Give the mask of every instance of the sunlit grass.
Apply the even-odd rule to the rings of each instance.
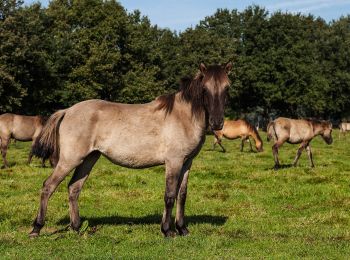
[[[206,144],[193,164],[189,183],[186,213],[190,236],[164,240],[160,231],[160,224],[163,207],[164,177],[164,167],[158,167],[142,170],[132,170],[116,166],[102,157],[93,170],[80,197],[80,214],[89,226],[79,235],[73,232],[63,230],[69,222],[67,185],[69,177],[63,182],[50,200],[46,224],[39,239],[28,240],[28,233],[38,208],[40,189],[43,182],[51,172],[52,168],[41,168],[39,160],[35,160],[30,166],[26,165],[29,143],[12,144],[8,153],[9,169],[0,169],[0,250],[1,258],[59,259],[64,258],[149,258],[153,259],[192,258],[200,259],[245,257],[262,258],[268,257],[289,258],[309,257],[336,258],[347,258],[350,253],[350,195],[349,184],[350,162],[350,135],[339,139],[337,131],[334,135],[334,143],[328,147],[319,137],[311,143],[314,155],[315,168],[310,168],[306,153],[301,156],[298,168],[287,167],[274,172],[271,143],[265,143],[263,153],[250,153],[247,145],[244,152],[239,152],[239,141],[222,141],[228,152],[222,153],[218,146],[216,151],[210,151],[214,136],[208,136]],[[293,160],[298,147],[286,144],[280,150],[281,163],[288,166]],[[262,138],[266,141],[266,136],[262,132]]]

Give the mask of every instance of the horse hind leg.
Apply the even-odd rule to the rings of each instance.
[[[87,156],[84,160],[82,164],[81,164],[76,168],[74,173],[68,185],[69,197],[70,224],[73,230],[79,230],[81,223],[79,213],[78,204],[78,200],[81,190],[91,171],[93,167],[99,158],[101,154],[98,152],[93,152]]]
[[[31,238],[39,236],[40,231],[44,225],[48,202],[49,199],[58,186],[69,173],[74,168],[81,163],[81,160],[74,162],[70,163],[63,161],[59,161],[59,162],[51,175],[47,178],[43,184],[43,187],[41,193],[39,209],[36,217],[33,223],[33,229],[29,235]]]
[[[4,164],[4,167],[7,168],[9,167],[6,157],[7,152],[10,139],[11,138],[1,137],[1,152]]]
[[[278,169],[280,166],[279,160],[278,157],[278,149],[280,145],[277,143],[275,143],[272,147],[272,154],[273,152],[274,160],[275,164],[274,169]]]

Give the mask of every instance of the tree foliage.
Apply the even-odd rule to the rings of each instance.
[[[178,88],[179,79],[188,74],[194,74],[200,62],[215,63],[234,62],[234,69],[230,76],[232,82],[230,92],[231,97],[227,112],[232,115],[237,115],[256,112],[266,117],[277,115],[296,117],[310,117],[339,118],[350,115],[350,15],[328,23],[318,17],[280,12],[269,14],[265,8],[253,5],[240,12],[236,10],[218,9],[213,15],[206,17],[196,26],[179,33],[160,28],[139,12],[128,13],[116,0],[80,0],[76,1],[54,0],[45,8],[37,4],[22,7],[22,1],[0,0],[0,111],[30,114],[41,113],[46,114],[83,100],[93,98],[132,103],[147,102],[162,94],[174,91]]]

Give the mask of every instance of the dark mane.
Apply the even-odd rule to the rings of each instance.
[[[323,127],[332,127],[332,123],[328,121],[324,120],[322,120],[311,118],[307,118],[309,119],[305,119],[310,122],[313,126],[320,125]]]
[[[159,104],[156,109],[159,110],[165,110],[166,114],[166,115],[171,113],[173,109],[175,100],[175,94],[177,93],[170,93],[172,94],[168,94],[160,96],[155,100],[158,100],[159,102]]]
[[[201,112],[203,107],[203,95],[202,80],[203,76],[201,74],[197,74],[194,78],[187,76],[180,80],[180,88],[179,92],[181,93],[181,98],[185,101],[192,104],[192,113],[197,114]],[[174,108],[175,98],[176,92],[171,94],[163,95],[157,98],[159,105],[157,106],[157,110],[165,110],[166,114],[170,114]]]
[[[48,116],[39,116],[41,124],[44,125],[48,119],[50,117]]]

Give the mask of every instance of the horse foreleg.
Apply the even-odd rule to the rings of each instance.
[[[88,177],[93,167],[99,158],[101,154],[98,152],[93,152],[88,156],[84,159],[83,163],[76,168],[74,173],[68,185],[69,197],[70,224],[73,230],[79,230],[81,222],[80,219],[78,205],[78,198],[84,183]]]
[[[309,144],[306,146],[306,150],[310,161],[310,166],[313,167],[314,167],[313,158],[311,148]]]
[[[186,200],[187,192],[187,186],[190,168],[192,163],[192,160],[190,160],[186,162],[182,168],[182,170],[178,185],[178,190],[176,209],[176,228],[178,231],[179,235],[185,236],[185,235],[189,234],[189,232],[185,224],[184,219],[185,204]]]
[[[221,142],[221,139],[218,143],[220,147],[221,147],[223,152],[225,153],[226,151],[224,147]]]
[[[250,148],[250,152],[253,152],[252,144],[249,137],[247,139],[248,143],[249,141]]]
[[[6,157],[7,152],[10,139],[8,138],[2,137],[1,140],[1,152],[4,164],[4,167],[7,168],[9,167]]]
[[[297,166],[297,163],[301,155],[304,148],[305,148],[305,144],[302,143],[298,149],[295,159],[294,158],[293,165],[294,167]]]
[[[34,145],[34,141],[33,141],[29,154],[27,162],[27,164],[30,164],[32,160],[33,155],[32,150],[32,149]]]
[[[166,179],[165,192],[164,197],[165,207],[162,219],[161,230],[165,237],[169,237],[173,235],[173,233],[170,229],[171,221],[171,215],[175,200],[177,196],[178,186],[179,180],[181,175],[181,171],[183,164],[183,160],[168,160],[166,163]]]
[[[52,173],[46,180],[43,185],[41,193],[40,204],[38,213],[33,223],[33,229],[29,236],[32,237],[36,237],[39,235],[40,231],[44,225],[45,221],[45,216],[47,211],[47,207],[48,201],[54,191],[57,187],[73,168],[77,166],[80,162],[73,165],[63,163],[59,163]]]
[[[218,139],[216,135],[214,135],[214,140],[212,150],[215,150],[215,147],[218,142]]]
[[[244,144],[245,139],[243,138],[241,138],[240,151],[241,152],[243,152]]]

